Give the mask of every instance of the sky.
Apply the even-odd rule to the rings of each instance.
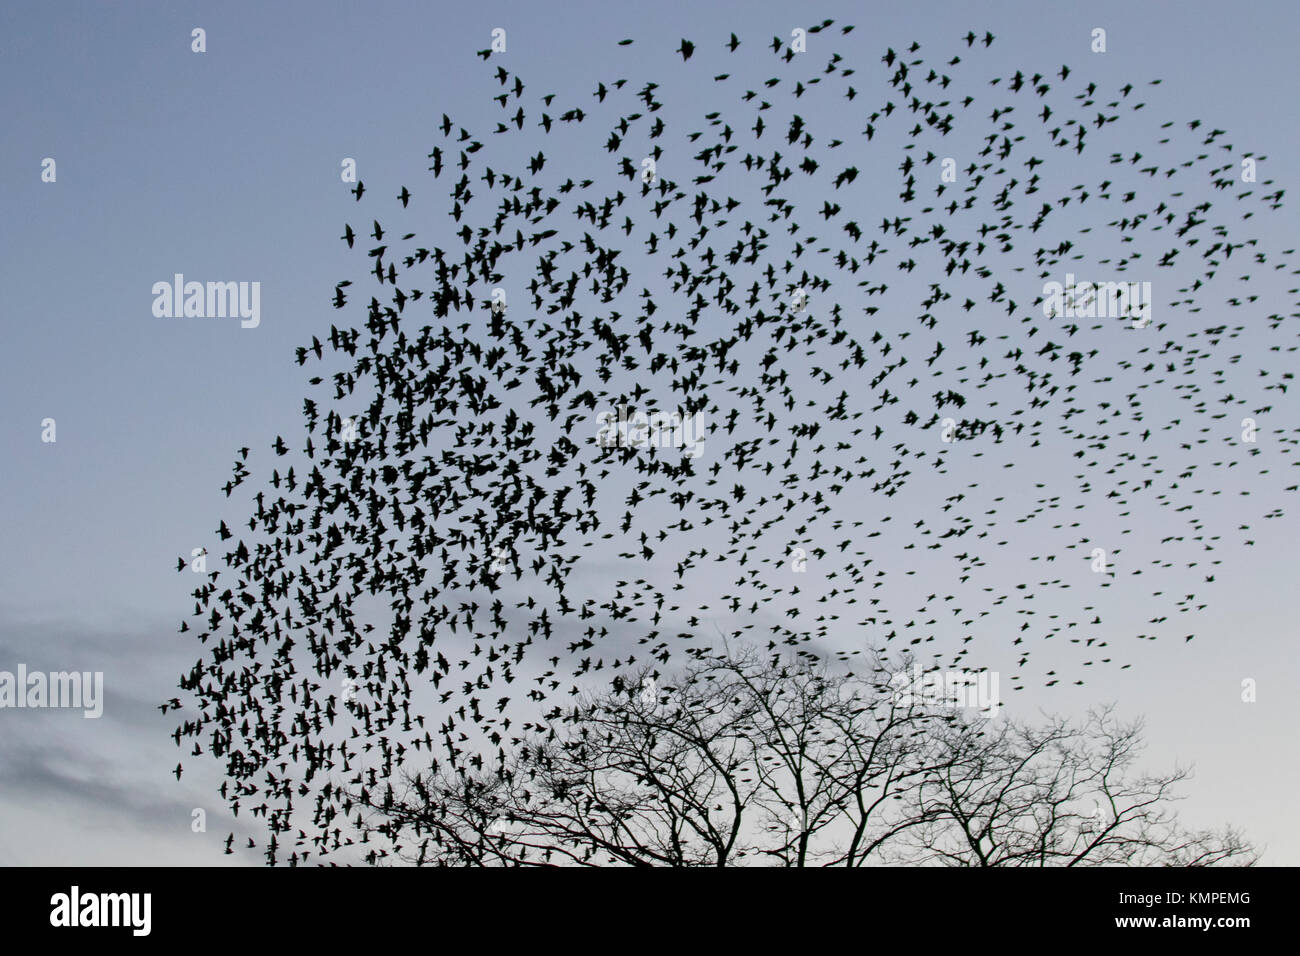
[[[499,3],[476,4],[8,4],[0,13],[3,128],[0,254],[7,294],[0,361],[0,499],[0,669],[104,671],[106,696],[101,719],[68,710],[0,710],[0,864],[249,865],[256,854],[223,854],[222,839],[232,828],[212,761],[189,760],[177,781],[173,715],[158,712],[200,649],[176,628],[194,604],[175,561],[213,542],[218,516],[236,517],[221,491],[237,448],[251,446],[263,465],[276,435],[296,433],[308,373],[294,362],[294,349],[339,320],[330,303],[336,281],[357,271],[339,235],[359,215],[339,172],[342,159],[355,158],[361,180],[388,198],[421,179],[440,116],[495,119],[489,70],[475,56],[499,25],[509,32],[508,68],[536,86],[587,99],[598,78],[627,74],[661,82],[666,100],[700,109],[713,93],[672,52],[684,36],[719,48],[733,31],[756,46],[795,27],[789,4],[763,2],[650,5]],[[1300,848],[1288,811],[1300,779],[1293,720],[1283,689],[1300,676],[1293,647],[1291,515],[1259,526],[1253,549],[1227,548],[1193,641],[1127,643],[1128,668],[1076,688],[1030,689],[1015,707],[1073,713],[1112,699],[1127,717],[1145,716],[1151,768],[1196,764],[1181,811],[1190,825],[1239,824],[1265,851],[1263,863],[1296,865]],[[938,3],[825,3],[798,9],[808,25],[828,16],[857,28],[839,47],[872,65],[886,46],[955,51],[966,30],[996,34],[992,65],[1073,66],[1081,76],[1164,80],[1146,93],[1153,117],[1202,120],[1261,157],[1261,174],[1285,188],[1300,180],[1298,132],[1285,91],[1294,84],[1295,5],[1268,1],[1236,9],[1206,2]],[[260,281],[260,323],[156,318],[151,287],[179,273],[200,280]],[[993,581],[1015,580],[1029,544],[1013,542],[986,555]],[[1285,212],[1253,221],[1255,233],[1278,248],[1296,247],[1294,220]],[[1145,583],[1130,579],[1109,596],[1117,619],[1141,620]],[[1231,528],[1235,504],[1205,505],[1207,523]],[[1095,540],[1113,540],[1124,531],[1107,516],[1084,530]],[[1090,60],[1090,31],[1107,29],[1105,63]],[[1258,679],[1257,703],[1240,701],[1241,679]],[[703,575],[690,588],[707,596],[726,584]],[[206,30],[206,52],[191,52],[193,28]],[[46,418],[57,422],[57,442],[41,441]],[[44,159],[56,160],[56,181],[42,181]],[[1160,524],[1155,517],[1134,535],[1146,539]],[[206,813],[206,831],[194,832],[195,809]]]

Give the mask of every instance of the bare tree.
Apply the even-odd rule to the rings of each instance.
[[[1189,832],[1181,826],[1169,804],[1178,799],[1175,790],[1191,773],[1181,766],[1159,776],[1139,771],[1135,765],[1142,748],[1143,721],[1122,724],[1108,706],[1075,723],[1057,717],[1040,726],[1008,721],[978,737],[961,725],[945,729],[939,746],[952,757],[914,792],[921,821],[889,849],[888,857],[897,862],[976,866],[1204,866],[1227,863],[1250,865],[1258,858],[1254,849],[1235,828]]]
[[[929,725],[954,720],[954,715],[898,702],[888,687],[889,673],[878,659],[866,677],[832,673],[809,661],[785,662],[747,650],[734,654],[703,655],[670,685],[659,687],[648,670],[617,680],[611,693],[586,697],[549,733],[531,738],[507,767],[482,773],[443,772],[406,779],[402,794],[367,801],[376,826],[392,837],[403,828],[420,836],[414,861],[476,865],[569,863],[650,866],[721,866],[752,862],[782,865],[861,864],[897,830],[915,822],[903,815],[904,795],[935,769],[924,746]]]
[[[1253,849],[1236,833],[1185,833],[1168,807],[1174,786],[1188,776],[1182,769],[1158,778],[1133,772],[1142,726],[1121,727],[1108,709],[1094,714],[1078,728],[1059,718],[1040,728],[966,717],[954,708],[900,694],[882,657],[873,657],[866,675],[835,673],[807,657],[784,661],[749,649],[736,653],[702,654],[669,685],[659,687],[648,670],[617,679],[611,692],[585,697],[562,720],[525,741],[513,760],[490,771],[440,771],[404,778],[400,788],[373,788],[356,798],[369,812],[368,826],[413,849],[407,862],[450,865],[607,865],[656,866],[940,864],[953,865],[1198,865],[1254,861]]]

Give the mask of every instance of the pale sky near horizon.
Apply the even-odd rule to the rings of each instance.
[[[692,92],[674,50],[683,36],[712,48],[734,31],[755,47],[790,31],[790,5],[768,1],[632,7],[602,3],[455,5],[380,1],[372,4],[13,4],[0,11],[3,191],[4,347],[0,351],[0,442],[6,453],[0,480],[0,669],[104,670],[107,698],[103,718],[85,721],[79,712],[0,710],[0,864],[256,865],[257,855],[223,855],[221,841],[234,826],[217,793],[218,767],[179,753],[168,736],[175,722],[157,711],[201,649],[176,628],[193,604],[175,558],[212,541],[235,448],[248,445],[262,457],[277,434],[299,434],[305,376],[293,350],[341,319],[329,305],[335,282],[357,269],[338,235],[358,214],[338,172],[341,157],[356,157],[365,185],[389,200],[405,182],[421,182],[439,114],[496,121],[487,69],[474,57],[496,25],[509,28],[511,66],[533,86],[588,96],[596,81],[622,70],[661,78],[667,95]],[[1300,675],[1294,637],[1291,498],[1285,519],[1257,524],[1254,549],[1227,549],[1205,611],[1194,619],[1197,639],[1124,644],[1130,667],[1080,688],[1031,686],[1015,703],[1023,716],[1040,709],[1074,714],[1113,700],[1125,717],[1145,716],[1150,769],[1195,763],[1180,809],[1189,825],[1239,824],[1274,866],[1300,863],[1290,810],[1300,781],[1296,727],[1286,690]],[[1199,118],[1266,159],[1260,169],[1294,200],[1300,177],[1292,44],[1300,18],[1294,4],[1272,0],[1235,9],[1211,2],[918,2],[910,5],[833,2],[799,9],[809,25],[825,17],[857,26],[836,48],[854,51],[864,73],[886,46],[956,52],[966,30],[996,34],[995,63],[1059,66],[1108,81],[1164,79],[1146,92],[1153,120]],[[261,281],[261,324],[251,330],[232,320],[164,320],[151,315],[151,286],[179,272],[196,279]],[[1295,248],[1297,231],[1289,205],[1250,227],[1277,248]],[[1100,67],[1087,47],[1092,27],[1106,27],[1109,48]],[[1240,702],[1241,679],[1258,679],[1258,703]],[[1236,530],[1230,514],[1198,501],[1222,528]],[[190,30],[206,29],[207,53],[190,52]],[[39,440],[45,417],[57,420],[57,444]],[[57,160],[57,183],[40,181],[44,157]],[[195,807],[207,813],[207,833],[190,831]],[[179,755],[187,767],[181,782],[170,775]]]

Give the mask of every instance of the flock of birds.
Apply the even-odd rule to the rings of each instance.
[[[392,801],[405,772],[503,766],[512,748],[557,720],[581,690],[638,662],[664,667],[723,633],[848,664],[875,645],[932,653],[931,664],[968,665],[994,644],[1016,657],[1015,687],[1023,687],[1033,642],[1060,637],[1093,667],[1120,666],[1117,625],[1102,630],[1101,593],[1122,576],[1196,567],[1209,583],[1228,541],[1197,510],[1225,486],[1295,491],[1238,432],[1250,416],[1277,454],[1289,454],[1297,435],[1277,426],[1291,377],[1286,315],[1258,303],[1248,270],[1292,281],[1291,249],[1273,251],[1245,232],[1245,220],[1281,207],[1282,189],[1241,180],[1242,152],[1202,123],[1148,122],[1138,87],[1079,81],[1068,67],[975,80],[966,75],[995,38],[968,33],[948,57],[929,63],[914,42],[861,75],[830,47],[833,22],[809,28],[806,53],[779,37],[756,49],[733,34],[715,50],[732,71],[763,71],[753,83],[707,70],[681,108],[657,84],[610,77],[577,102],[535,95],[488,50],[500,115],[475,133],[443,114],[429,158],[432,187],[403,188],[391,200],[356,182],[354,198],[377,206],[341,239],[369,262],[368,278],[338,283],[333,306],[368,308],[364,324],[332,326],[297,352],[298,364],[317,363],[300,443],[280,437],[246,523],[217,528],[225,561],[196,588],[192,633],[206,650],[179,685],[188,696],[174,738],[224,762],[223,798],[265,822],[267,861],[386,860],[405,837],[400,820],[374,829],[364,815]],[[1043,288],[1069,272],[1084,280],[1151,281],[1157,299],[1147,328],[1122,315],[1046,315]],[[598,440],[597,415],[619,409],[674,413],[703,422],[703,451]],[[1137,637],[1154,640],[1171,615],[1206,607],[1205,598],[1144,588],[1147,601],[1172,601]],[[402,222],[428,223],[421,193],[445,196],[450,228],[425,245]],[[251,476],[245,447],[224,490],[230,498]],[[704,48],[683,39],[680,69],[703,69]],[[1058,656],[1043,682],[1081,681]],[[1119,574],[1093,575],[1098,543]],[[1235,504],[1232,540],[1252,542]]]

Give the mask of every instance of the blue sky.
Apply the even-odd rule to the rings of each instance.
[[[0,364],[1,496],[0,665],[104,670],[109,695],[104,718],[93,722],[71,712],[0,712],[0,863],[255,863],[220,851],[229,820],[215,793],[216,769],[194,759],[177,783],[171,718],[157,712],[198,650],[176,627],[193,603],[175,572],[176,557],[211,542],[218,519],[237,517],[221,493],[236,448],[251,446],[263,465],[275,435],[297,433],[308,372],[293,362],[293,350],[340,319],[329,304],[335,282],[358,271],[340,237],[344,222],[369,223],[338,179],[341,158],[356,158],[362,181],[389,205],[402,184],[421,183],[440,114],[495,121],[489,68],[474,57],[497,25],[509,30],[508,66],[531,86],[585,101],[601,77],[655,78],[683,108],[707,101],[704,45],[721,45],[732,31],[755,48],[792,27],[790,5],[764,2],[649,6],[585,3],[381,4],[12,4],[0,12],[4,110],[0,240],[7,296]],[[955,51],[967,29],[997,35],[989,64],[1054,68],[1064,61],[1100,82],[1164,79],[1145,93],[1152,118],[1202,119],[1265,160],[1260,175],[1290,189],[1300,178],[1293,103],[1295,7],[1272,1],[1235,9],[1212,3],[919,3],[912,5],[819,4],[799,11],[807,25],[828,16],[857,29],[837,45],[866,69],[886,46]],[[1077,712],[1104,699],[1147,719],[1152,768],[1193,761],[1198,768],[1182,810],[1190,824],[1239,823],[1277,865],[1300,862],[1287,810],[1300,779],[1288,692],[1296,678],[1289,517],[1260,526],[1253,549],[1227,548],[1194,642],[1125,644],[1130,669],[1078,688],[1027,691],[1017,708]],[[195,279],[261,281],[261,325],[242,330],[236,320],[166,320],[151,315],[151,284],[179,272]],[[1252,222],[1254,233],[1279,248],[1296,247],[1294,220],[1284,211]],[[1142,621],[1145,582],[1117,583],[1114,614]],[[1106,27],[1109,51],[1090,60],[1089,33]],[[1259,678],[1259,703],[1240,703],[1241,678]],[[687,66],[672,53],[684,36],[702,50]],[[1098,517],[1087,534],[1113,540],[1123,530]],[[190,30],[206,29],[207,53],[190,52]],[[57,420],[58,443],[42,444],[40,422]],[[190,831],[195,807],[208,812],[208,833]],[[40,181],[45,156],[57,160],[57,183]],[[691,588],[706,595],[724,584],[702,576]],[[1206,523],[1235,529],[1230,506]],[[587,158],[558,153],[560,166]],[[810,121],[834,118],[810,106]]]

